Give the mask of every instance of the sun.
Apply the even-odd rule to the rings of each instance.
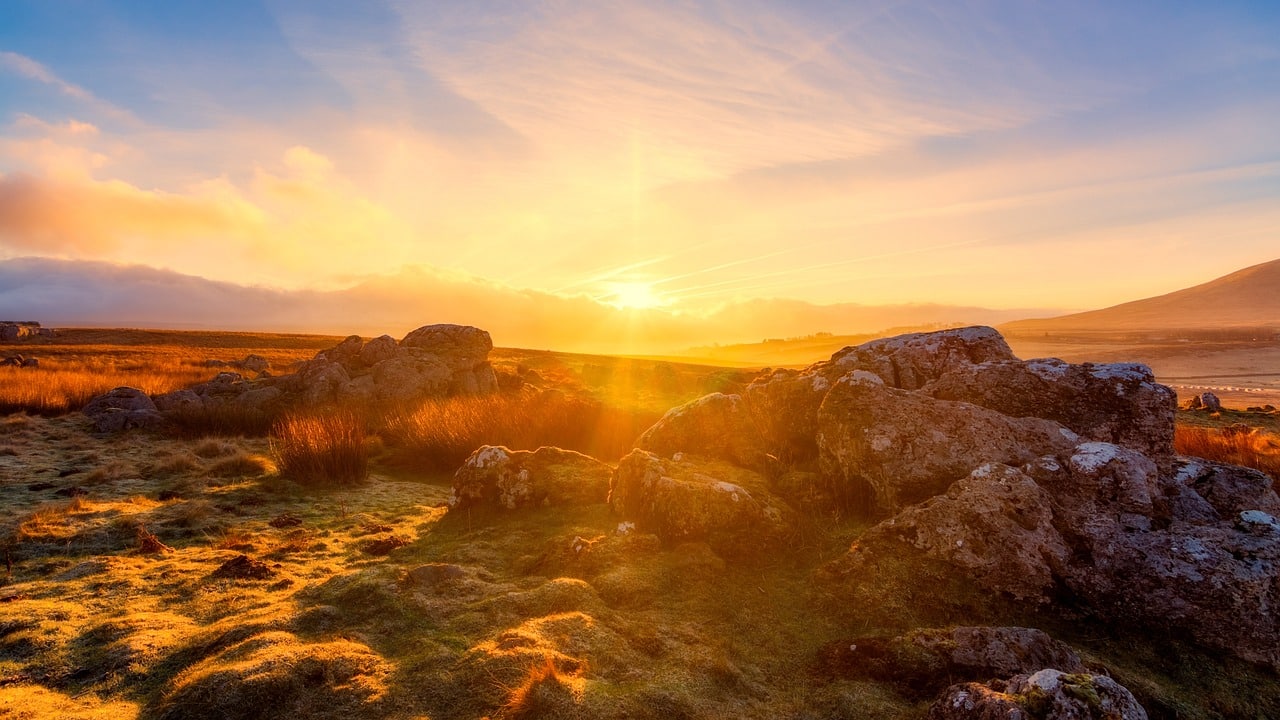
[[[665,300],[655,292],[652,284],[647,282],[627,281],[625,282],[611,282],[607,284],[607,289],[610,294],[606,302],[620,308],[629,309],[648,309],[657,307],[667,304]]]

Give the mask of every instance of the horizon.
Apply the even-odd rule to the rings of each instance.
[[[978,317],[922,317],[904,324],[1009,320],[1102,308],[1186,288],[1274,258],[1280,206],[1280,140],[1271,127],[1280,105],[1280,9],[1257,2],[1198,9],[990,6],[983,11],[926,3],[845,6],[822,3],[523,5],[485,3],[447,9],[376,4],[347,7],[276,1],[178,9],[119,1],[80,6],[21,2],[7,6],[0,38],[0,265],[27,257],[115,264],[124,272],[137,265],[290,296],[356,290],[464,312],[421,319],[490,326],[503,311],[563,321],[625,353],[657,348],[654,337],[733,342],[785,333],[860,332],[904,323],[848,316],[848,307],[949,307],[996,312]],[[38,306],[82,317],[93,303],[55,283]],[[161,296],[139,283],[132,301],[151,311]],[[639,327],[630,339],[614,337],[627,324]],[[389,316],[386,332],[407,323]]]

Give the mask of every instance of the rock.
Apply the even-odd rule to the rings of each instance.
[[[832,383],[819,371],[811,368],[802,373],[792,370],[776,370],[754,380],[747,386],[744,395],[755,426],[765,441],[766,450],[786,464],[816,458],[818,453],[815,439],[818,433],[818,410]]]
[[[90,401],[81,411],[94,422],[95,429],[99,432],[116,432],[129,429],[155,427],[164,423],[164,417],[160,414],[151,398],[139,389],[127,387],[118,387]]]
[[[868,677],[908,688],[915,696],[934,697],[949,684],[964,680],[984,680],[994,677],[1001,678],[1051,668],[1073,673],[1085,672],[1086,668],[1077,653],[1064,643],[1056,641],[1038,628],[969,626],[964,627],[920,629],[895,637],[863,637],[829,646],[823,651],[828,663],[841,675],[851,677]]]
[[[336,363],[342,366],[348,372],[355,371],[361,365],[360,356],[364,343],[359,335],[351,335],[334,347],[317,354],[316,359],[322,358],[331,363]]]
[[[1148,720],[1146,712],[1129,691],[1109,677],[1084,673],[1069,674],[1052,668],[1033,673],[1018,675],[1006,681],[994,681],[988,684],[966,683],[950,686],[928,712],[927,720],[1069,720]]]
[[[1204,410],[1211,413],[1220,413],[1223,409],[1219,398],[1213,392],[1206,392],[1200,395],[1200,407]]]
[[[553,447],[542,447],[535,451],[513,451],[504,447],[482,446],[473,453],[455,473],[449,506],[457,508],[479,505],[490,505],[510,510],[522,508],[605,503],[613,470],[610,466],[586,455]]]
[[[609,501],[614,512],[625,522],[633,522],[641,531],[654,533],[669,544],[691,541],[705,541],[719,554],[727,556],[751,555],[776,544],[789,533],[794,521],[794,512],[769,491],[765,479],[758,474],[720,461],[686,456],[679,460],[662,458],[645,450],[634,450],[620,461],[610,486]]]
[[[955,369],[982,363],[1017,360],[1004,339],[993,327],[975,326],[934,332],[909,334],[872,341],[858,346],[844,349],[832,356],[830,363],[841,375],[853,370],[865,370],[878,375],[888,386],[906,390],[915,390]]]
[[[634,446],[668,458],[679,451],[725,460],[746,468],[764,470],[768,463],[763,437],[757,431],[742,396],[714,393],[669,410],[658,422],[643,433]]]
[[[1190,410],[1197,410],[1203,408],[1203,402],[1200,396],[1196,395],[1187,401],[1186,407]]]
[[[237,406],[256,409],[264,409],[276,402],[284,395],[283,391],[276,387],[267,386],[246,390],[238,395],[234,401]]]
[[[247,371],[255,373],[261,373],[270,370],[271,366],[269,361],[265,357],[255,354],[250,354],[238,363],[239,367]]]
[[[487,361],[488,353],[494,348],[489,333],[479,328],[449,324],[437,324],[421,327],[407,334],[400,342],[401,347],[420,349],[443,358],[447,358],[452,369],[470,368]]]
[[[1131,363],[1072,365],[1055,358],[1023,362],[1014,360],[954,365],[928,387],[928,393],[940,399],[970,402],[1015,417],[1035,417],[1054,420],[1086,439],[1115,443],[1145,453],[1167,471],[1172,465],[1174,425],[1177,397],[1173,390],[1155,382],[1151,370],[1143,365]]]
[[[1051,600],[1058,571],[1065,565],[1072,554],[1053,522],[1053,498],[1026,474],[1015,468],[994,463],[980,467],[968,477],[952,485],[945,494],[908,509],[868,530],[855,544],[848,555],[825,568],[828,577],[858,578],[879,566],[889,565],[909,574],[915,556],[944,561],[980,587],[1021,601],[1043,604]]]
[[[1274,482],[1271,477],[1258,470],[1195,458],[1178,458],[1172,483],[1190,488],[1210,505],[1216,513],[1215,520],[1234,517],[1243,510],[1258,510],[1280,516],[1280,498],[1273,489]]]
[[[36,336],[41,335],[39,323],[29,322],[0,322],[0,341],[14,341]]]
[[[21,367],[26,368],[30,368],[35,369],[39,367],[39,360],[33,357],[24,358],[21,362]]]
[[[164,413],[181,410],[201,408],[204,403],[203,398],[190,389],[181,389],[157,395],[152,398],[158,411]]]
[[[855,510],[885,514],[944,492],[952,482],[969,474],[975,467],[991,462],[1017,465],[1043,455],[1066,451],[1079,441],[1074,433],[1051,421],[1034,418],[1015,419],[992,410],[965,403],[937,400],[921,394],[888,387],[880,378],[862,370],[842,377],[828,393],[819,411],[819,470],[833,485],[835,494]]]
[[[359,353],[359,359],[362,364],[369,367],[376,365],[395,356],[399,345],[393,337],[384,334],[365,343]]]
[[[416,357],[407,354],[397,356],[376,365],[373,369],[373,384],[376,398],[387,400],[399,398],[410,399],[425,397],[440,397],[449,394],[454,375],[447,365],[431,355]]]
[[[21,367],[23,360],[20,355],[15,357],[10,357],[0,360],[0,367]]]

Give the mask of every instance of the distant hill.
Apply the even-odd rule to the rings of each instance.
[[[1021,320],[1004,324],[999,328],[1007,335],[1021,335],[1043,333],[1175,331],[1201,331],[1252,328],[1280,328],[1280,259],[1246,268],[1203,284],[1155,297],[1130,302],[1103,309],[1044,319]]]
[[[149,267],[41,258],[17,258],[0,262],[0,309],[6,317],[38,320],[51,327],[124,327],[379,335],[386,332],[397,337],[426,323],[449,322],[485,327],[500,346],[627,354],[683,354],[694,345],[742,343],[764,338],[789,337],[821,331],[846,334],[873,332],[885,327],[958,322],[992,324],[1033,315],[1032,311],[922,304],[877,306],[848,303],[821,305],[786,299],[739,300],[701,313],[663,308],[626,311],[583,295],[569,297],[516,288],[432,268],[407,267],[394,275],[371,277],[349,287],[330,290],[286,290],[238,285]]]

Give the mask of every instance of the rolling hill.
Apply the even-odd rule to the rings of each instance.
[[[1002,325],[1000,329],[1007,335],[1077,332],[1201,331],[1252,328],[1280,328],[1280,258],[1243,269],[1203,284],[1155,297],[1130,302],[1103,309],[1044,319],[1021,320]]]

